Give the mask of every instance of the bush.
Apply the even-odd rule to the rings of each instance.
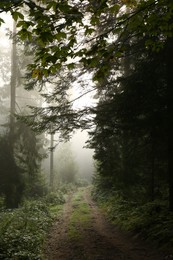
[[[57,191],[57,192],[61,192],[60,191],[64,194],[68,194],[68,193],[76,191],[77,189],[76,185],[73,184],[73,183],[70,183],[66,184],[61,184]]]
[[[5,206],[5,201],[4,197],[1,196],[0,199],[0,211],[4,210]]]
[[[173,232],[172,234],[173,226],[173,213],[169,212],[167,204],[163,201],[155,200],[156,201],[146,203],[142,205],[138,205],[136,202],[125,200],[122,195],[118,192],[114,192],[107,194],[104,192],[93,192],[93,193],[99,204],[105,212],[112,223],[119,225],[122,229],[140,234],[146,239],[153,243],[155,245],[164,248],[173,248]]]
[[[0,213],[0,259],[8,260],[9,259],[20,259],[24,260],[26,259],[31,260],[38,259],[42,259],[42,250],[43,242],[47,233],[48,229],[52,223],[53,219],[49,212],[49,210],[45,203],[38,201],[26,201],[22,207],[18,209],[5,211]]]
[[[51,192],[48,194],[47,195],[45,198],[45,202],[49,204],[62,204],[66,201],[65,200],[63,193],[60,191],[58,192]]]
[[[78,178],[75,183],[77,187],[86,187],[90,184],[89,183],[87,180],[82,178]]]

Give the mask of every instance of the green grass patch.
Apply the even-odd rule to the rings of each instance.
[[[50,214],[55,217],[57,217],[61,216],[63,208],[63,205],[51,205],[49,208]]]
[[[81,229],[89,227],[91,222],[91,210],[88,205],[87,202],[84,201],[83,194],[83,189],[79,189],[79,190],[74,196],[72,202],[72,206],[73,208],[69,223],[69,227],[68,232],[69,237],[73,239],[79,239],[79,241],[82,237]]]

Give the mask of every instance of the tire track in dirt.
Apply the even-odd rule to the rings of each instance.
[[[64,206],[64,209],[62,215],[53,226],[48,237],[45,249],[45,259],[48,260],[146,260],[162,260],[165,258],[159,255],[156,251],[154,251],[142,241],[135,239],[128,234],[124,234],[117,228],[108,223],[104,216],[98,208],[91,198],[89,189],[85,189],[83,193],[83,199],[88,205],[90,209],[91,213],[91,220],[88,226],[82,226],[79,222],[75,228],[80,234],[80,239],[74,239],[70,238],[68,233],[70,220],[72,212],[76,209],[73,207],[72,200],[74,195],[70,195],[67,201]]]

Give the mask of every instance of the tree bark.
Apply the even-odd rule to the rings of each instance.
[[[54,181],[54,161],[53,154],[54,156],[53,152],[54,153],[53,149],[54,141],[54,133],[51,133],[51,137],[50,152],[50,190],[53,191]]]
[[[10,97],[11,98],[10,103],[10,133],[11,145],[13,146],[12,144],[14,140],[13,141],[14,135],[14,127],[15,119],[14,114],[15,116],[15,111],[16,95],[17,73],[16,68],[17,70],[17,63],[16,65],[17,60],[16,47],[16,36],[15,38],[16,32],[16,25],[14,21],[13,23],[12,45],[11,62],[11,82],[10,86],[11,85]]]
[[[173,38],[169,38],[167,42],[166,55],[166,59],[167,87],[167,128],[168,146],[168,166],[169,186],[169,205],[170,211],[173,211]]]

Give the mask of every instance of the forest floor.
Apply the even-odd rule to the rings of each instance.
[[[120,231],[117,227],[111,225],[100,210],[92,200],[90,194],[90,190],[86,188],[70,195],[65,203],[62,215],[56,222],[51,229],[45,245],[45,259],[50,260],[111,260],[128,259],[139,260],[146,259],[153,260],[170,259],[169,257],[165,257],[157,250],[153,249],[143,241],[131,234]]]

